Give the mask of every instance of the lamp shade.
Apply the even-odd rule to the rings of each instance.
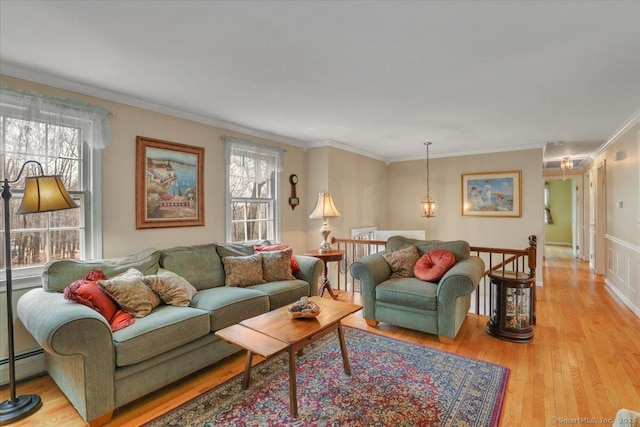
[[[72,199],[59,176],[42,176],[29,177],[25,178],[25,186],[22,201],[17,213],[22,214],[53,211],[75,208],[79,207]]]
[[[310,215],[309,218],[313,219],[333,217],[337,217],[341,215],[334,203],[331,193],[319,193],[317,204],[314,210]]]

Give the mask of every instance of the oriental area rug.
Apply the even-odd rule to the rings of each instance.
[[[194,426],[203,427],[226,426],[465,426],[497,426],[509,372],[508,368],[348,327],[344,327],[352,376],[345,375],[337,335],[333,333],[304,348],[304,354],[297,359],[297,387],[299,419],[291,418],[289,410],[288,357],[286,352],[258,364],[252,368],[249,389],[243,391],[241,374],[147,424],[149,427],[172,426]]]

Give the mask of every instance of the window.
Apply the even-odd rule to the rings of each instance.
[[[99,208],[99,195],[94,186],[95,176],[99,176],[99,152],[88,144],[104,146],[104,137],[108,137],[108,128],[104,129],[108,112],[100,108],[61,99],[41,97],[2,88],[0,102],[0,175],[10,181],[16,179],[23,164],[29,160],[35,160],[41,164],[46,175],[60,175],[69,192],[80,208],[54,212],[20,215],[15,214],[21,202],[25,177],[39,174],[39,170],[35,164],[28,165],[19,182],[11,184],[12,197],[10,201],[11,247],[12,270],[15,277],[39,276],[42,266],[51,260],[64,259],[85,259],[100,256],[99,225],[93,213]],[[0,269],[5,270],[4,244],[0,250]],[[0,227],[0,237],[4,242],[4,227]],[[0,202],[0,213],[4,219],[3,207]]]
[[[230,137],[225,137],[227,190],[226,209],[226,238],[228,242],[252,242],[266,240],[279,241],[279,209],[278,172],[282,171],[283,155],[282,149],[254,143]]]

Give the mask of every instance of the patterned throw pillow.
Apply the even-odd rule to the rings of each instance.
[[[193,286],[184,278],[171,271],[163,269],[159,269],[157,274],[143,277],[144,283],[152,290],[159,295],[163,302],[170,305],[185,307],[189,305],[193,296],[197,293],[197,289]]]
[[[287,248],[287,249],[274,251],[266,251],[261,253],[262,255],[263,279],[267,282],[286,280],[295,280],[295,278],[292,274],[291,263],[292,248]]]
[[[130,313],[137,318],[142,318],[149,314],[153,309],[159,305],[161,301],[158,295],[153,292],[144,282],[142,272],[132,268],[125,272],[108,280],[101,280],[97,282],[126,312]]]
[[[414,267],[419,258],[419,255],[416,246],[410,246],[406,248],[392,252],[382,253],[383,258],[387,261],[392,271],[390,278],[397,278],[414,277]]]
[[[253,248],[255,252],[261,252],[270,251],[283,250],[289,248],[289,245],[283,244],[276,244],[274,245],[264,245],[262,246],[258,245],[254,245]],[[299,264],[293,252],[291,255],[291,270],[292,274],[297,273],[300,269]]]
[[[264,283],[262,263],[262,253],[245,256],[228,256],[222,258],[226,276],[225,281],[225,285],[231,287],[244,287],[257,284]]]
[[[439,281],[449,269],[455,265],[456,261],[455,255],[449,251],[441,249],[434,249],[424,254],[416,263],[414,269],[414,273],[417,278],[424,281],[435,282]]]
[[[91,308],[100,313],[109,323],[112,331],[116,331],[126,327],[134,323],[135,319],[132,315],[123,311],[118,305],[96,282],[106,279],[102,270],[96,269],[86,274],[84,278],[77,280],[65,288],[63,294],[65,299],[79,303]]]

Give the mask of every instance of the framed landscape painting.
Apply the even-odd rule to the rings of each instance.
[[[137,136],[136,141],[136,229],[167,227],[198,226],[204,226],[204,201],[203,174],[204,148]]]
[[[521,217],[521,171],[509,171],[505,172],[462,174],[462,216],[490,217]]]

